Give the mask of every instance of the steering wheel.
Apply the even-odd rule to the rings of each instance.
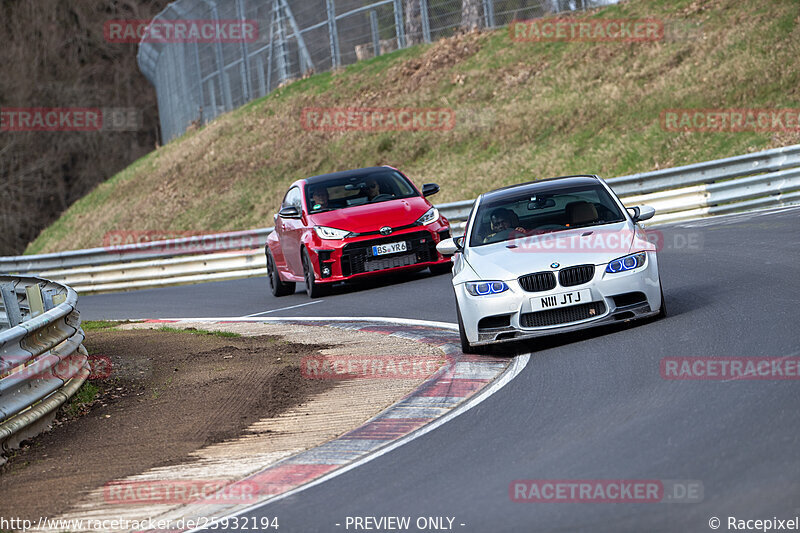
[[[373,198],[370,202],[371,203],[378,201],[388,200],[393,198],[393,195],[384,193],[380,194],[379,194]]]

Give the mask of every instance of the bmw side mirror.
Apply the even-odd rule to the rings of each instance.
[[[462,248],[459,243],[459,239],[463,239],[463,236],[456,239],[452,238],[445,239],[441,241],[437,244],[436,248],[439,253],[444,256],[451,256],[458,252],[462,250]]]
[[[634,222],[637,222],[651,219],[655,214],[655,209],[650,206],[644,205],[640,207],[638,205],[637,207],[627,208]]]
[[[430,196],[439,192],[440,188],[438,184],[432,183],[423,184],[422,191],[422,195],[425,197]]]
[[[299,209],[295,206],[285,206],[279,210],[278,214],[281,218],[290,219],[297,219],[301,218],[301,214]]]

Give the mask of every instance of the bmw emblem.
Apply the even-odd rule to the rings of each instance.
[[[385,227],[381,227],[379,231],[381,235],[390,235],[392,232],[393,231],[391,227],[387,226],[383,226]]]
[[[550,264],[550,267],[554,269],[556,269],[561,265],[557,262],[554,262]]]

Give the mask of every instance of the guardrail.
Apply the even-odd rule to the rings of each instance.
[[[0,257],[0,272],[36,273],[50,279],[67,283],[80,293],[103,292],[262,276],[267,274],[263,247],[273,227],[253,230],[225,233],[113,247],[98,248],[32,256]],[[663,223],[760,208],[800,203],[800,144],[787,147],[667,169],[607,179],[608,183],[627,205],[651,204],[658,212],[651,223]],[[461,232],[474,200],[465,200],[436,206],[451,222],[454,234]],[[202,253],[211,248],[218,253]]]
[[[55,415],[55,411],[82,385],[89,375],[88,355],[82,345],[84,337],[77,308],[77,292],[71,288],[48,280],[30,277],[0,276],[0,301],[2,308],[0,315],[0,444],[4,452],[18,447],[20,441],[44,431]]]

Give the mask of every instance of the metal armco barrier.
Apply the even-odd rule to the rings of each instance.
[[[66,283],[82,293],[114,291],[250,277],[266,276],[266,267],[263,249],[267,237],[273,228],[260,229],[114,247],[88,249],[52,254],[0,258],[0,272],[35,273],[44,277]],[[657,211],[652,223],[663,223],[761,208],[800,203],[800,144],[786,147],[690,165],[607,179],[608,183],[628,206],[651,204]],[[465,200],[436,206],[451,222],[454,234],[461,232],[474,200]],[[211,248],[217,253],[202,253]]]
[[[0,443],[3,451],[15,449],[21,441],[45,430],[58,408],[82,385],[89,375],[88,355],[82,345],[84,337],[77,308],[77,293],[70,287],[47,280],[31,277],[0,276],[0,300],[2,307],[0,318]]]

